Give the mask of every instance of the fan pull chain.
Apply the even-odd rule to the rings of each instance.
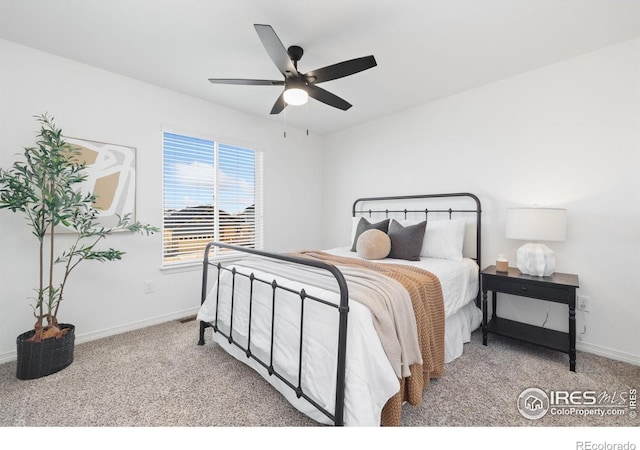
[[[306,134],[308,137],[309,133],[308,125],[309,121],[309,104],[308,100],[306,104],[305,104],[306,122]]]
[[[287,124],[286,117],[287,119],[287,112],[286,107],[283,112],[283,118],[284,138],[288,137],[287,136],[286,128]]]
[[[286,138],[287,136],[287,110],[286,107],[282,113],[283,121],[283,137]],[[305,105],[306,125],[306,135],[309,136],[309,127],[308,125],[309,121],[309,110],[308,101]]]

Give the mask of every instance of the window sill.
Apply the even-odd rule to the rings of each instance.
[[[163,266],[160,267],[160,271],[169,274],[174,273],[189,272],[198,270],[202,270],[203,265],[201,261],[194,261],[194,262],[179,264]]]
[[[194,261],[192,262],[187,262],[179,264],[169,265],[160,267],[160,271],[167,274],[197,271],[201,271],[203,267],[203,261]],[[247,257],[248,256],[242,255],[236,255],[236,256],[213,258],[209,259],[209,265],[216,265],[218,262],[223,263],[231,263],[239,261]]]

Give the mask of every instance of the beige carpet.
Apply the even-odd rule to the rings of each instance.
[[[21,381],[15,378],[15,362],[0,365],[0,427],[42,426],[105,427],[208,427],[213,426],[294,427],[318,425],[292,407],[264,380],[242,363],[237,361],[211,342],[211,329],[207,329],[207,346],[197,346],[197,321],[168,323],[91,342],[77,345],[73,364],[61,372],[36,380]],[[463,356],[446,366],[444,378],[434,381],[424,393],[423,403],[420,407],[405,406],[402,419],[403,426],[458,427],[531,426],[638,427],[640,419],[623,416],[596,417],[547,415],[539,420],[529,420],[521,416],[516,408],[517,398],[525,388],[538,387],[544,390],[585,390],[618,394],[640,388],[640,367],[578,352],[577,373],[568,371],[568,355],[489,335],[489,347],[481,346],[481,333],[476,331]]]

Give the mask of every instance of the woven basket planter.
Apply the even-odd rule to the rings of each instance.
[[[59,340],[54,337],[41,340],[40,344],[27,340],[35,334],[34,330],[29,331],[18,336],[16,341],[17,345],[17,370],[16,375],[18,379],[25,380],[43,377],[59,371],[70,365],[73,361],[73,357],[75,337],[75,326],[70,324],[59,324],[60,329],[67,329],[67,331]]]

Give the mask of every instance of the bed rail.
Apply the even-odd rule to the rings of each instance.
[[[229,271],[232,275],[231,314],[229,331],[228,335],[218,327],[218,304],[220,292],[216,290],[216,311],[214,323],[200,322],[199,338],[198,345],[204,345],[204,335],[206,328],[211,327],[214,333],[220,333],[229,343],[234,345],[246,354],[247,358],[252,358],[268,371],[269,376],[275,376],[295,392],[298,398],[303,398],[324,414],[337,426],[344,426],[344,403],[346,356],[347,322],[349,307],[349,298],[347,285],[343,275],[335,266],[321,261],[286,254],[274,253],[217,242],[211,242],[206,246],[203,263],[203,268],[201,304],[205,301],[209,292],[209,268],[217,268],[217,282],[222,271]],[[304,310],[304,305],[307,300],[317,302],[337,309],[339,314],[335,408],[333,412],[327,410],[305,393],[301,385],[302,375],[302,353]],[[338,305],[308,294],[304,289],[294,291],[284,286],[280,286],[275,280],[266,280],[256,277],[253,272],[248,275],[226,267],[220,262],[215,263],[210,261],[209,254],[213,247],[232,250],[241,254],[254,255],[309,266],[328,271],[336,280],[339,289],[340,301]],[[238,276],[247,277],[251,284],[251,291],[249,299],[249,305],[253,300],[253,283],[264,283],[269,285],[273,288],[271,328],[271,345],[269,361],[264,361],[251,352],[251,306],[249,306],[249,339],[246,348],[233,338],[233,308],[235,280]],[[298,364],[298,376],[297,385],[293,384],[275,369],[273,365],[273,348],[275,312],[276,299],[278,290],[284,290],[299,295],[301,308],[300,321],[300,346]]]

